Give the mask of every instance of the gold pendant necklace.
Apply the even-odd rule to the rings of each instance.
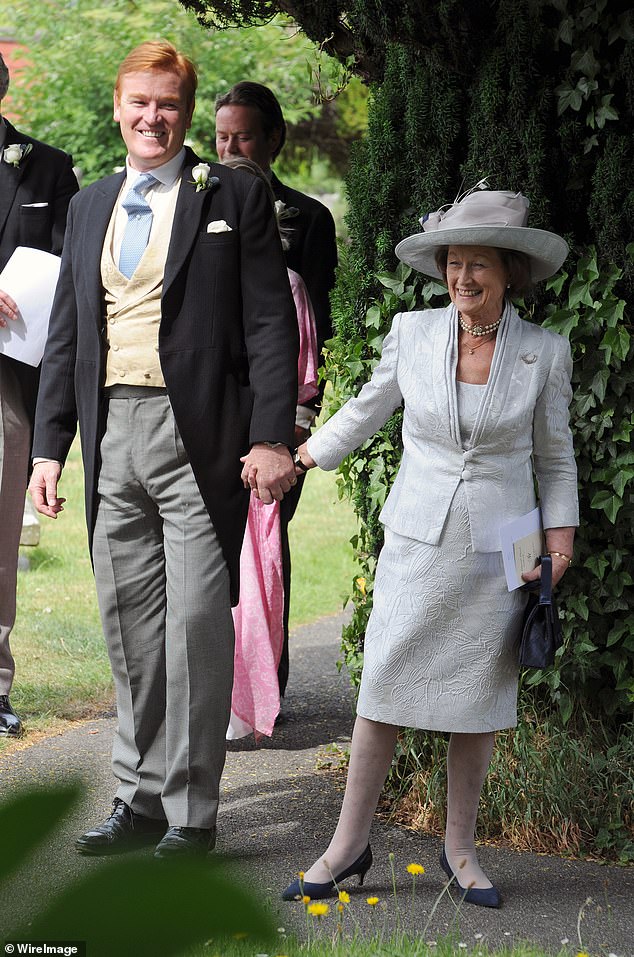
[[[476,350],[486,343],[491,341],[496,338],[497,329],[496,332],[492,333],[488,337],[483,339],[475,345],[471,346],[467,346],[468,351],[469,355],[473,355]]]

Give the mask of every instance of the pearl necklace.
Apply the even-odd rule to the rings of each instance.
[[[488,335],[491,333],[496,332],[502,321],[502,316],[499,317],[497,321],[483,326],[478,324],[472,326],[465,322],[460,312],[458,312],[458,320],[461,329],[466,332],[475,337],[479,337]]]

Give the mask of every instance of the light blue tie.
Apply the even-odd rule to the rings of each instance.
[[[128,217],[120,251],[119,262],[119,271],[128,278],[132,276],[139,262],[148,243],[153,217],[152,211],[143,194],[158,180],[150,173],[143,173],[138,178],[134,186],[130,188],[121,205],[126,210]]]

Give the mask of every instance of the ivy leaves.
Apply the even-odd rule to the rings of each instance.
[[[560,116],[569,110],[580,114],[592,132],[584,141],[584,154],[599,146],[597,131],[603,130],[608,121],[619,121],[619,112],[614,102],[615,75],[613,69],[606,71],[605,65],[618,56],[618,41],[630,41],[634,34],[630,15],[623,13],[618,15],[610,11],[607,0],[594,0],[573,11],[566,0],[553,0],[552,5],[562,12],[562,18],[555,33],[555,49],[571,47],[569,64],[565,78],[554,90],[557,100],[557,115]],[[606,57],[606,45],[610,53]]]
[[[632,574],[634,511],[634,452],[631,441],[634,430],[634,341],[624,299],[618,293],[625,265],[598,261],[595,247],[581,251],[574,272],[557,274],[547,285],[557,298],[547,307],[544,325],[570,338],[574,361],[573,380],[574,395],[570,410],[578,465],[581,520],[575,547],[576,563],[560,584],[567,645],[556,672],[534,676],[533,683],[547,685],[565,720],[569,719],[576,703],[582,703],[589,711],[609,715],[628,713],[634,698],[634,584]],[[634,243],[627,247],[627,256],[634,260]]]

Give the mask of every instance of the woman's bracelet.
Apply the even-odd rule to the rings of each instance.
[[[572,557],[558,551],[548,551],[548,555],[558,557],[563,559],[567,561],[570,567],[572,563]]]

